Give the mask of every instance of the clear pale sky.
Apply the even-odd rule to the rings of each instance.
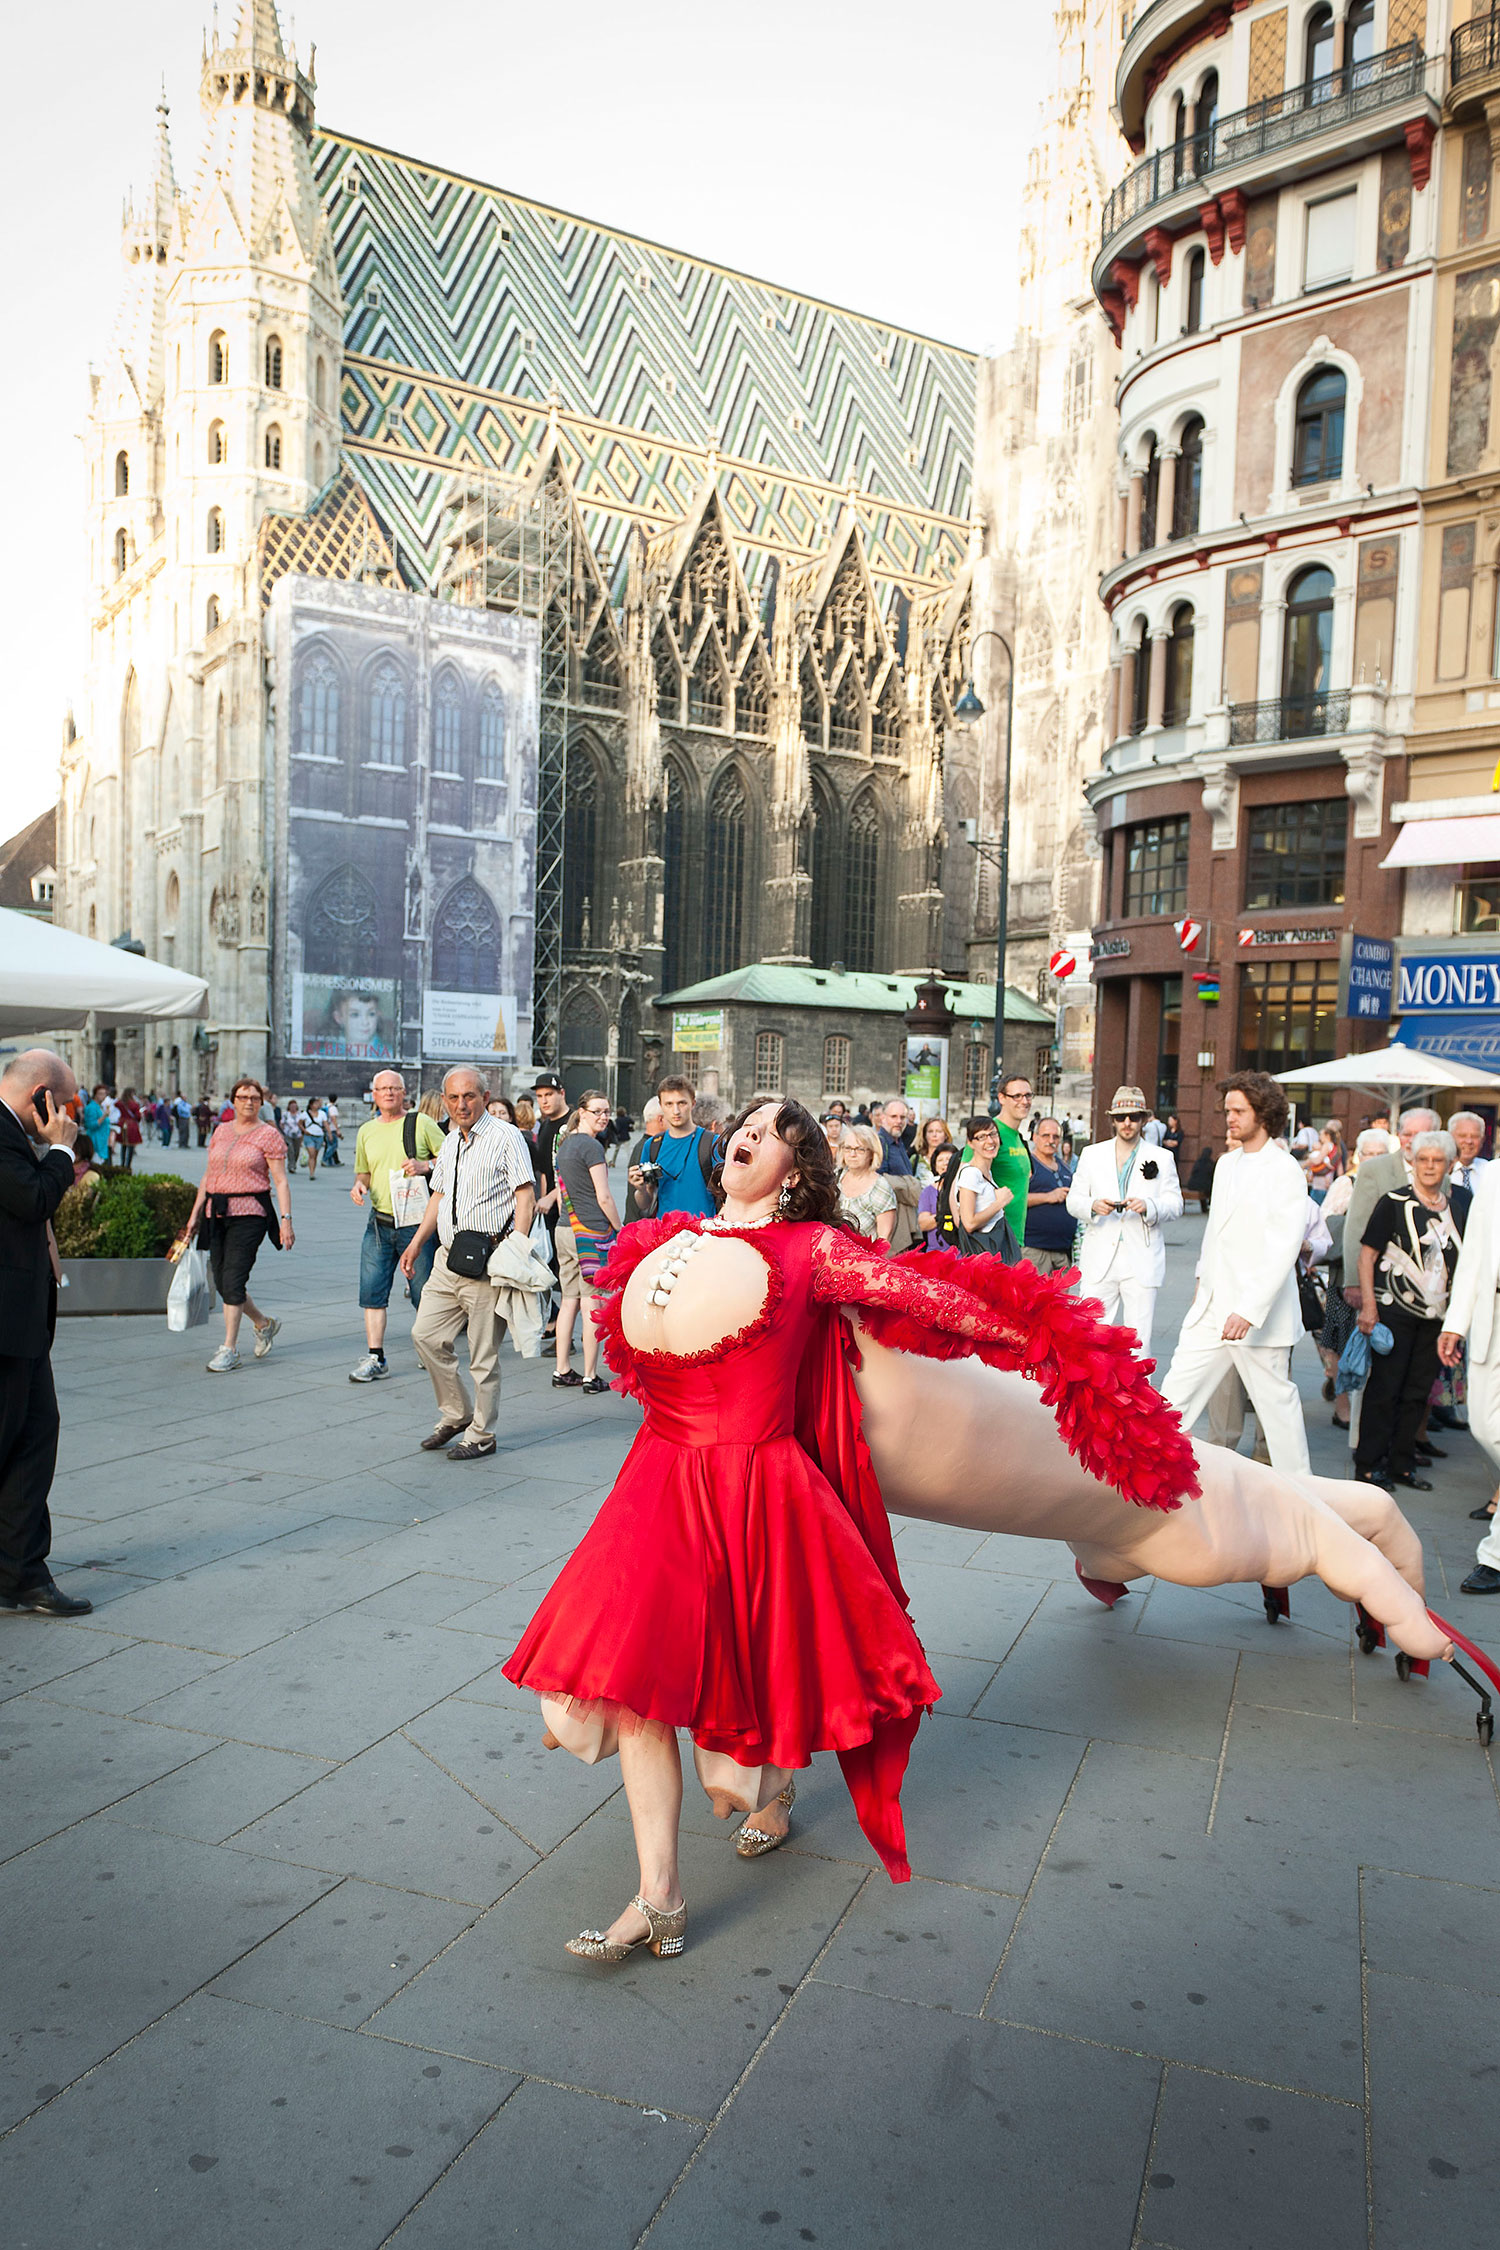
[[[302,54],[317,40],[318,115],[332,127],[975,349],[995,349],[1011,327],[1020,186],[1052,57],[1048,0],[931,0],[921,7],[880,0],[761,0],[726,10],[680,0],[591,0],[526,12],[497,0],[307,0],[280,18]],[[85,656],[81,444],[90,360],[102,365],[120,287],[119,212],[127,188],[146,186],[156,103],[164,74],[178,182],[190,186],[197,167],[199,50],[207,11],[194,0],[85,0],[46,8],[33,1],[7,17],[12,98],[0,153],[3,206],[12,212],[6,351],[0,355],[0,426],[10,434],[0,592],[0,839],[52,802],[62,722]],[[240,0],[220,0],[221,32],[232,32]]]

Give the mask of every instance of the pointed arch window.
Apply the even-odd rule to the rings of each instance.
[[[325,480],[325,456],[322,441],[316,441],[313,451],[313,482],[315,490],[321,490]]]
[[[279,392],[283,387],[283,346],[279,337],[273,335],[267,338],[265,349],[265,388]]]
[[[210,424],[207,441],[207,457],[210,466],[224,465],[228,457],[227,437],[225,427],[222,421],[216,420]]]
[[[1180,604],[1173,613],[1167,659],[1164,725],[1179,726],[1186,724],[1191,712],[1194,638],[1194,613],[1191,604]]]
[[[724,718],[724,677],[711,631],[704,643],[688,684],[688,721],[690,725],[718,729],[722,727]]]
[[[208,381],[210,385],[223,385],[229,381],[229,367],[227,337],[222,330],[213,332],[209,339],[208,356]]]
[[[301,673],[299,703],[299,749],[303,755],[336,761],[340,754],[340,726],[341,682],[338,668],[327,654],[317,653],[307,662]]]
[[[326,410],[327,400],[327,380],[326,363],[320,355],[315,363],[314,388],[314,403],[320,411]]]
[[[433,770],[435,776],[463,779],[462,742],[463,700],[460,685],[451,672],[443,672],[437,681],[433,698]]]
[[[1204,424],[1201,418],[1193,416],[1184,424],[1179,441],[1179,456],[1174,490],[1171,535],[1174,539],[1190,536],[1199,530],[1202,480]]]
[[[129,557],[127,532],[121,526],[115,533],[113,545],[114,568],[116,576],[122,576],[128,566]]]
[[[376,765],[399,769],[405,762],[406,700],[402,676],[393,664],[384,664],[375,673],[370,692],[369,761]]]
[[[810,655],[804,655],[801,665],[800,680],[800,717],[802,734],[809,747],[819,749],[823,748],[823,699],[817,670]]]
[[[829,712],[829,746],[831,750],[858,753],[863,747],[864,706],[858,689],[854,659],[852,655],[846,664],[831,698]]]
[[[837,814],[832,800],[822,788],[815,786],[812,801],[808,864],[811,881],[811,923],[810,940],[814,967],[826,968],[843,959],[842,940],[842,904],[838,880],[839,860]]]
[[[347,864],[332,871],[319,886],[309,904],[304,945],[304,969],[320,974],[352,977],[370,973],[371,962],[379,957],[381,933],[378,903],[373,886],[360,870]]]
[[[209,595],[205,612],[205,630],[210,633],[217,629],[221,621],[219,601],[217,595]]]
[[[477,778],[483,781],[500,782],[505,779],[506,718],[504,696],[497,682],[491,681],[485,687],[480,700]]]
[[[128,496],[130,487],[129,472],[129,457],[126,451],[122,450],[116,455],[115,468],[115,496]]]
[[[437,914],[432,937],[431,972],[433,986],[439,990],[496,993],[500,988],[501,927],[498,913],[487,895],[473,879],[466,877],[448,894]]]
[[[893,757],[899,755],[901,746],[901,692],[897,668],[892,665],[871,715],[871,755]]]
[[[281,427],[273,422],[266,428],[264,440],[264,463],[266,468],[278,472],[282,466],[283,441]]]
[[[661,718],[670,723],[679,723],[681,716],[681,675],[674,648],[666,628],[658,625],[652,646],[652,659],[656,685],[658,708]]]
[[[770,676],[763,657],[757,652],[751,658],[741,676],[736,697],[736,725],[739,732],[763,738],[770,732]]]
[[[712,978],[741,965],[743,937],[748,807],[744,783],[733,769],[721,775],[710,798],[706,842],[705,946],[704,974]]]
[[[209,510],[206,531],[207,553],[214,554],[222,552],[225,544],[225,527],[223,511],[216,507]]]
[[[875,969],[879,847],[879,817],[872,797],[867,793],[859,799],[850,814],[845,846],[845,965],[849,970],[868,971]]]
[[[582,948],[586,921],[590,926],[590,943],[599,944],[600,920],[597,884],[598,782],[594,762],[583,750],[570,753],[567,763],[564,826],[563,901],[563,945],[568,948]]]
[[[663,885],[663,982],[665,991],[677,990],[688,980],[687,882],[688,808],[685,785],[678,767],[670,762],[666,765],[662,833]]]
[[[621,687],[620,671],[609,626],[602,615],[581,661],[580,680],[583,701],[593,706],[614,709],[619,707]]]

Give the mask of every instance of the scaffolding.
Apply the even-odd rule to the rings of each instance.
[[[569,705],[569,606],[572,595],[572,510],[567,493],[551,476],[532,487],[502,476],[466,472],[451,478],[433,592],[441,599],[536,619],[540,628],[538,772],[537,776],[532,1061],[535,1066],[560,1069],[565,809]]]

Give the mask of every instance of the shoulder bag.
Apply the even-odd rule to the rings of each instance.
[[[488,1278],[488,1262],[498,1244],[510,1233],[513,1223],[513,1215],[498,1235],[471,1229],[456,1230],[445,1255],[449,1272],[465,1278],[484,1280]],[[457,1211],[458,1166],[462,1155],[463,1144],[461,1135],[456,1143],[453,1182],[453,1210]]]

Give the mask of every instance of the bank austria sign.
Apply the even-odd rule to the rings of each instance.
[[[1404,952],[1398,968],[1396,1009],[1402,1016],[1465,1013],[1500,1013],[1500,952]]]

